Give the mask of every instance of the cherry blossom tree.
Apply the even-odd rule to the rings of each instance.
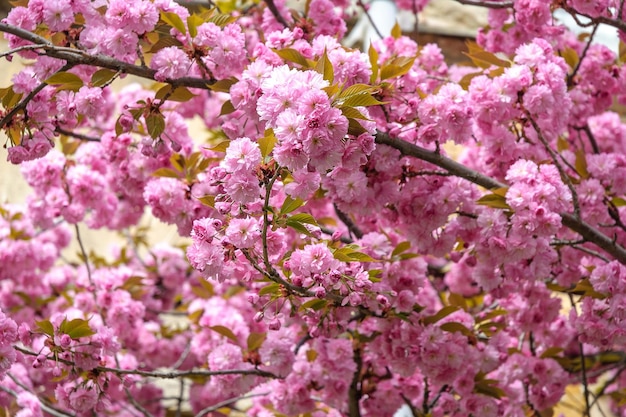
[[[437,45],[419,45],[397,27],[363,53],[340,44],[352,17],[346,0],[309,0],[296,12],[281,1],[209,1],[191,6],[168,0],[33,0],[16,3],[0,26],[10,46],[0,57],[28,63],[0,92],[0,127],[6,133],[9,163],[17,164],[33,191],[25,205],[2,204],[0,217],[0,414],[22,416],[224,416],[244,406],[248,416],[391,416],[403,405],[415,416],[548,416],[571,385],[581,384],[585,416],[608,397],[613,413],[626,416],[626,223],[626,127],[618,113],[626,101],[626,48],[615,51],[593,42],[598,24],[608,25],[626,42],[624,0],[457,0],[489,8],[489,23],[468,46],[468,66],[447,65]],[[175,225],[185,245],[149,245],[140,221],[146,209],[163,222]],[[86,228],[119,231],[128,243],[115,249],[84,247],[79,231]],[[558,10],[570,14],[588,33],[576,36],[552,16]],[[66,259],[61,253],[74,237],[79,242],[81,262]],[[209,133],[193,138],[187,122],[200,118]],[[396,6],[418,13],[428,1],[402,0]],[[132,75],[148,82],[116,88],[118,80]],[[159,380],[175,380],[177,389],[164,391]],[[463,146],[459,155],[451,159],[449,143]]]

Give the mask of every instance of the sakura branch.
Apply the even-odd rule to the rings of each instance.
[[[500,1],[496,0],[456,0],[459,4],[470,5],[479,7],[483,7],[493,9],[498,9],[511,8],[515,5],[512,1],[508,1],[504,0]]]
[[[377,143],[390,146],[400,151],[403,155],[410,156],[426,161],[446,170],[452,174],[488,189],[506,188],[505,184],[488,177],[438,153],[430,151],[401,140],[392,138],[387,134],[379,132],[376,136]],[[582,236],[586,241],[591,242],[598,246],[617,259],[624,265],[626,265],[626,250],[620,245],[613,240],[582,220],[575,215],[568,213],[561,213],[561,218],[564,225]]]
[[[0,204],[0,381],[0,405],[18,413],[41,411],[25,389],[36,386],[40,400],[49,398],[62,414],[106,413],[150,416],[182,414],[185,405],[198,417],[225,407],[237,410],[236,400],[252,393],[245,414],[391,416],[405,403],[414,415],[547,415],[558,404],[568,383],[585,381],[622,371],[626,347],[623,321],[626,292],[626,228],[621,221],[626,205],[626,126],[610,105],[626,98],[624,64],[610,50],[555,28],[551,2],[459,1],[496,9],[468,52],[476,69],[449,66],[437,45],[419,45],[396,31],[363,53],[340,43],[347,29],[342,1],[310,0],[305,15],[276,0],[229,12],[227,7],[193,10],[170,0],[110,0],[96,10],[97,2],[53,0],[16,6],[0,26],[11,46],[0,58],[25,57],[30,63],[0,90],[3,126],[10,138],[9,160],[18,165],[32,191],[27,206]],[[76,232],[85,228],[115,230],[128,239],[111,250],[78,244],[84,263],[70,263],[62,256]],[[147,229],[136,226],[146,214],[175,227],[184,245],[148,242]],[[601,392],[623,414],[623,374]],[[112,89],[125,74],[160,82]],[[438,146],[452,139],[465,153],[455,162]],[[575,294],[573,312],[565,316],[557,293]],[[405,0],[394,5],[414,13],[428,2]],[[191,119],[205,126],[209,140],[187,129]],[[174,380],[175,391],[163,394],[156,379]],[[592,17],[592,3],[579,4]],[[587,410],[594,404],[588,391]]]
[[[92,55],[82,50],[57,46],[45,38],[23,29],[12,25],[0,22],[0,32],[8,33],[19,37],[25,40],[32,42],[41,50],[43,55],[65,61],[69,65],[73,66],[78,65],[85,65],[108,69],[125,74],[134,75],[146,79],[157,80],[156,75],[158,71],[145,66],[132,64],[104,55]],[[178,77],[174,80],[170,79],[161,80],[180,86],[204,89],[208,89],[209,85],[213,84],[215,80],[192,77]]]
[[[110,373],[118,376],[131,375],[135,375],[143,377],[163,379],[177,379],[184,378],[207,377],[223,375],[254,375],[269,378],[281,378],[270,372],[257,369],[234,370],[212,371],[197,369],[199,370],[179,371],[148,371],[136,369],[125,369],[102,366],[95,366],[92,371],[104,373]],[[45,357],[49,361],[58,361],[62,363],[79,369],[75,362],[53,357]],[[15,350],[27,355],[35,357],[39,356],[38,353],[19,346],[14,346]]]

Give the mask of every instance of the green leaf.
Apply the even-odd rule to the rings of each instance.
[[[366,84],[358,83],[359,84],[354,84],[348,87],[339,94],[338,98],[346,98],[355,95],[359,95],[375,91],[375,88],[371,86]]]
[[[172,101],[179,102],[186,102],[190,100],[194,97],[197,96],[190,91],[190,90],[185,87],[177,87],[174,91],[167,99]]]
[[[580,60],[580,59],[577,53],[574,49],[569,47],[565,47],[564,49],[560,51],[561,56],[563,57],[570,68],[575,69],[578,64]]]
[[[149,135],[154,139],[158,138],[162,134],[165,129],[165,121],[163,116],[159,113],[154,113],[146,116],[146,124],[148,131]]]
[[[307,213],[299,213],[290,217],[288,220],[291,220],[296,221],[300,223],[305,223],[317,226],[318,224],[312,215],[311,215]]]
[[[460,333],[469,338],[474,338],[475,336],[473,332],[462,324],[458,322],[449,322],[441,325],[440,328],[445,331],[451,333],[456,332]]]
[[[225,79],[219,80],[212,84],[207,87],[213,91],[229,93],[231,86],[239,81],[236,77],[230,77]]]
[[[258,144],[263,158],[266,158],[272,151],[277,141],[277,139],[272,129],[267,129],[263,137],[258,140]]]
[[[475,42],[469,40],[466,44],[469,52],[463,54],[469,57],[476,66],[486,69],[492,66],[501,67],[511,67],[511,62],[498,58],[495,54],[486,51],[480,46]]]
[[[251,333],[250,333],[247,339],[247,350],[251,352],[251,351],[255,351],[259,349],[265,340],[268,334],[264,333],[259,333],[253,332]]]
[[[455,312],[459,310],[461,308],[457,306],[444,306],[440,311],[435,314],[434,315],[423,318],[422,321],[425,324],[433,324]]]
[[[378,77],[379,69],[378,61],[379,57],[378,53],[375,48],[374,48],[372,43],[370,43],[368,52],[369,60],[372,69],[372,73],[370,77],[370,84],[374,84],[376,81]]]
[[[359,137],[362,133],[363,134],[368,132],[356,119],[352,118],[348,118],[348,134],[351,135]]]
[[[3,107],[7,108],[11,108],[15,106],[20,100],[23,95],[22,93],[16,94],[13,89],[13,85],[2,90],[2,103]]]
[[[475,392],[495,398],[500,399],[506,396],[505,392],[494,384],[488,383],[489,379],[484,381],[481,381],[475,384],[475,389],[474,387]]]
[[[353,260],[361,262],[378,262],[378,260],[373,258],[366,253],[356,251],[349,254],[347,255]]]
[[[391,31],[391,36],[395,39],[399,39],[402,35],[402,31],[400,26],[397,20]]]
[[[231,101],[229,100],[228,100],[224,102],[221,108],[220,115],[221,116],[227,115],[235,111],[236,110]]]
[[[36,321],[36,324],[39,330],[45,334],[51,337],[55,336],[54,335],[54,328],[50,320],[44,320],[40,321]]]
[[[155,53],[167,47],[175,46],[177,47],[182,46],[182,43],[172,36],[170,34],[159,37],[158,41],[146,52],[151,53]]]
[[[225,140],[220,142],[216,145],[212,147],[208,148],[209,149],[212,151],[217,152],[226,152],[230,144],[230,142],[229,140]]]
[[[467,91],[471,83],[472,79],[483,74],[482,71],[480,72],[474,72],[466,74],[462,77],[458,84],[465,90]]]
[[[75,74],[67,72],[58,72],[45,80],[45,83],[49,85],[58,85],[58,90],[67,90],[78,91],[84,84],[81,78]]]
[[[214,331],[234,342],[235,344],[239,345],[239,342],[237,338],[233,332],[228,328],[224,326],[218,325],[214,326],[210,326],[209,328]]]
[[[221,13],[223,14],[217,14],[209,18],[208,22],[213,23],[221,28],[223,28],[229,24],[234,22],[238,19],[236,17],[229,14]],[[228,0],[226,1],[217,1],[218,5],[221,11],[228,13],[235,10],[236,6],[236,0]],[[230,4],[227,6],[224,4]]]
[[[200,197],[197,199],[203,204],[210,207],[214,208],[215,206],[215,196],[213,195],[206,195],[208,196]]]
[[[309,62],[307,60],[301,53],[294,49],[290,48],[283,49],[272,49],[273,52],[286,61],[295,63],[305,68],[310,68]]]
[[[158,177],[177,178],[181,178],[181,173],[170,168],[163,167],[156,170],[152,173],[153,176]]]
[[[586,157],[584,150],[580,149],[575,152],[576,157],[575,160],[575,168],[578,174],[584,179],[589,179],[589,173],[587,168],[587,164]]]
[[[388,62],[383,65],[381,72],[381,80],[398,77],[407,73],[412,67],[415,61],[416,57],[397,57]]]
[[[408,241],[404,241],[400,243],[394,248],[394,249],[391,255],[393,257],[398,255],[406,251],[411,247],[411,243]]]
[[[68,322],[66,318],[61,324],[59,329],[61,333],[69,335],[73,339],[78,339],[82,337],[88,337],[97,333],[90,328],[87,320],[79,319],[74,319]]]
[[[171,12],[161,12],[161,20],[176,29],[182,34],[186,34],[187,32],[184,24],[182,20],[178,14]]]
[[[492,194],[488,194],[482,197],[476,201],[477,204],[499,209],[510,210],[510,206],[506,203],[506,197],[493,193]]]
[[[540,358],[552,358],[563,352],[564,349],[562,347],[558,347],[554,346],[547,349],[541,354]]]
[[[204,19],[203,19],[198,15],[194,13],[187,18],[187,26],[190,34],[193,39],[197,36],[197,27],[204,23]]]
[[[371,106],[385,104],[375,98],[371,95],[367,93],[363,94],[355,95],[349,97],[343,101],[342,106],[355,107],[364,106],[362,107]]]
[[[299,309],[300,311],[304,311],[308,309],[311,309],[315,311],[319,311],[327,305],[327,300],[321,299],[311,299],[302,304]]]
[[[355,261],[348,255],[353,252],[355,251],[353,249],[346,246],[335,250],[332,255],[338,260],[344,262],[351,262]]]
[[[172,91],[172,86],[168,84],[158,90],[155,95],[155,99],[160,100],[168,100],[178,102],[186,102],[192,99],[195,95],[190,90],[185,87],[178,87]]]
[[[626,206],[626,200],[623,198],[619,197],[615,197],[611,199],[612,204],[616,206],[617,207],[621,207]]]
[[[287,214],[292,212],[303,205],[304,201],[298,198],[294,199],[289,196],[287,196],[281,207],[280,212],[281,215]]]
[[[328,81],[330,85],[333,84],[334,78],[334,70],[332,64],[329,59],[325,48],[323,55],[318,61],[316,65],[315,70],[319,73],[323,75],[324,80]]]
[[[482,315],[478,318],[476,318],[476,324],[488,321],[496,317],[497,317],[509,314],[506,310],[502,309],[494,309]]]
[[[342,106],[338,108],[342,111],[342,113],[346,118],[350,118],[364,120],[370,120],[370,119],[364,116],[360,111],[353,107],[348,107]]]
[[[276,283],[271,283],[266,286],[260,289],[259,292],[259,296],[270,295],[276,295],[278,294],[280,289],[280,285]]]
[[[298,213],[288,218],[285,222],[286,226],[290,227],[303,234],[310,236],[311,234],[308,229],[303,224],[309,224],[317,226],[318,225],[314,218],[310,214],[306,213]]]
[[[102,87],[108,83],[114,78],[117,73],[113,71],[106,69],[100,69],[93,74],[91,78],[91,85],[95,87]]]

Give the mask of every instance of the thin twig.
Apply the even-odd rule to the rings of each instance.
[[[212,371],[204,370],[176,371],[148,371],[124,369],[101,366],[98,366],[92,369],[99,372],[109,372],[118,375],[135,375],[145,377],[164,379],[171,379],[201,377],[208,377],[222,375],[254,375],[269,378],[281,379],[282,378],[270,372],[257,369],[231,370]],[[16,351],[32,356],[38,356],[38,353],[29,350],[18,346],[13,346]],[[58,358],[47,357],[48,360],[56,361],[68,365],[75,366],[74,362],[65,360]]]
[[[231,398],[220,402],[214,405],[208,407],[202,410],[195,415],[195,417],[202,417],[207,414],[211,412],[215,411],[234,402],[248,399],[261,396],[265,396],[270,394],[270,392],[263,392],[261,393],[255,393]]]
[[[44,88],[48,86],[44,81],[36,87],[24,98],[14,107],[10,110],[7,113],[0,121],[0,129],[4,127],[7,123],[9,123],[18,112],[26,108],[29,102]],[[71,65],[68,64],[64,66],[58,71],[66,71],[74,66],[73,64]]]
[[[352,220],[347,214],[343,212],[338,208],[336,204],[334,204],[334,208],[338,218],[345,224],[351,234],[355,236],[357,239],[361,239],[363,237],[363,233],[360,229]]]
[[[572,197],[572,201],[575,217],[580,218],[581,216],[580,211],[580,207],[577,193],[571,180],[561,165],[557,155],[544,136],[539,126],[528,111],[527,113],[528,119],[531,123],[537,134],[537,136],[544,146],[550,155],[562,179],[570,191]]]
[[[5,374],[17,385],[25,391],[29,392],[37,397],[41,407],[44,411],[56,417],[75,417],[75,415],[64,411],[56,407],[50,405],[45,402],[28,387],[24,384],[19,381],[12,373]],[[6,388],[0,385],[0,389],[17,398],[18,393],[8,388]]]
[[[357,0],[357,4],[362,8],[363,12],[366,16],[371,26],[374,30],[379,38],[382,39],[384,38],[380,31],[373,20],[368,11],[365,5],[362,1],[363,0]]]
[[[79,133],[71,131],[66,130],[58,126],[54,129],[59,134],[71,137],[84,141],[91,142],[100,142],[101,140],[102,139],[90,136],[89,136]]]
[[[495,9],[512,8],[514,4],[513,5],[513,1],[508,1],[486,0],[455,0],[459,3],[465,5],[470,5],[475,6]]]
[[[567,83],[569,87],[573,84],[574,78],[579,70],[586,55],[590,47],[599,25],[595,25],[584,48],[572,73],[567,76]]]

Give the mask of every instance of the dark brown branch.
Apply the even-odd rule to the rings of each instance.
[[[352,220],[347,214],[343,212],[338,208],[336,204],[333,206],[338,217],[347,227],[350,233],[358,239],[363,238],[363,233],[360,229]]]
[[[8,124],[19,111],[24,110],[30,101],[42,90],[48,85],[45,83],[41,83],[35,88],[24,98],[3,117],[0,121],[0,128],[2,128]],[[71,68],[73,65],[66,64],[58,71],[65,71]]]
[[[459,3],[465,5],[469,5],[482,7],[495,9],[512,8],[513,6],[513,1],[508,1],[486,0],[455,0]]]
[[[579,26],[584,27],[588,27],[599,24],[605,24],[613,27],[626,32],[626,23],[618,18],[614,19],[602,16],[594,17],[580,12],[571,7],[563,6],[562,8],[571,15]],[[583,16],[591,21],[588,23],[584,23],[579,21],[578,16]]]
[[[93,137],[89,136],[79,133],[71,131],[69,131],[57,126],[55,129],[56,132],[62,135],[75,138],[76,139],[78,139],[82,141],[93,142],[101,142],[100,138]]]
[[[156,71],[148,67],[127,63],[108,56],[99,54],[93,55],[80,50],[56,46],[45,38],[23,29],[0,22],[0,32],[9,33],[34,43],[40,45],[44,55],[63,60],[72,65],[86,65],[104,68],[139,77],[148,79],[155,80]],[[193,77],[183,77],[175,79],[166,79],[165,82],[177,86],[182,86],[194,88],[206,89],[216,81]]]
[[[359,347],[356,347],[354,351],[354,360],[356,364],[356,368],[349,390],[348,406],[349,408],[349,417],[361,417],[360,408],[361,391],[360,386],[360,379],[362,364],[362,359],[360,349]]]
[[[282,24],[285,28],[289,28],[289,25],[284,18],[280,13],[273,0],[264,0],[265,3],[272,14],[278,22]]]
[[[488,189],[506,188],[506,184],[500,182],[492,178],[482,174],[438,153],[419,147],[403,140],[392,138],[385,133],[378,132],[375,139],[376,143],[390,146],[398,150],[405,156],[411,156],[430,163],[444,169],[454,175],[465,179],[473,183]]]
[[[222,375],[253,375],[270,378],[280,379],[281,377],[269,372],[257,369],[231,370],[210,371],[208,370],[172,371],[166,371],[162,372],[156,371],[147,371],[115,368],[102,366],[98,366],[93,369],[100,372],[109,372],[118,375],[136,375],[144,377],[167,379],[174,379],[188,377],[206,377]],[[16,351],[32,356],[37,356],[37,353],[18,346],[13,346]],[[46,358],[49,360],[57,361],[72,366],[76,365],[71,361],[64,360],[57,357],[58,358]]]
[[[473,183],[488,189],[505,188],[506,184],[500,182],[490,177],[484,175],[438,153],[433,152],[399,139],[392,138],[385,133],[379,132],[376,136],[376,143],[390,146],[398,150],[405,156],[411,156],[431,163]],[[626,249],[607,236],[574,215],[570,213],[561,213],[562,224],[566,227],[582,236],[585,240],[594,244],[601,248],[611,255],[621,263],[626,266]]]

